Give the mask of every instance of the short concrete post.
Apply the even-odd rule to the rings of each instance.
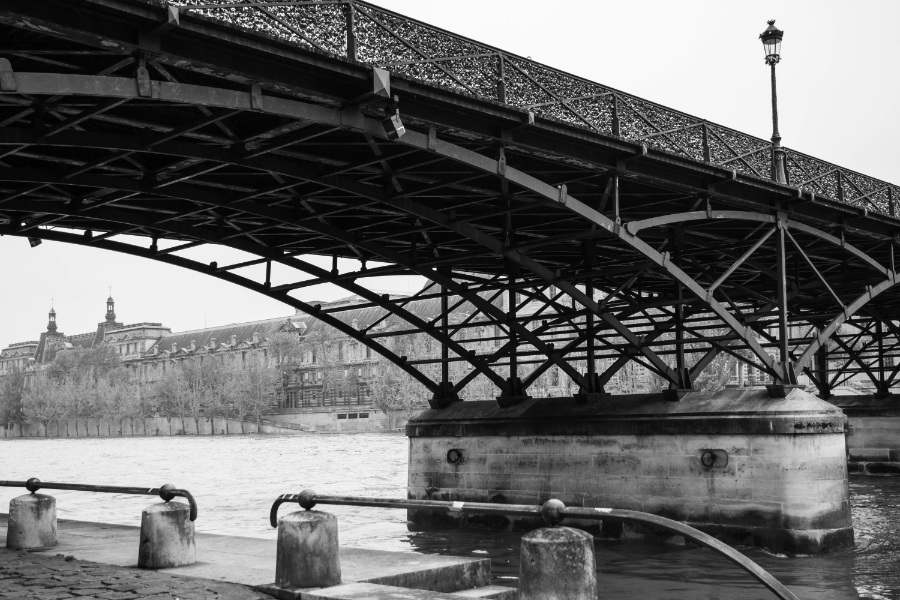
[[[58,545],[58,536],[56,506],[56,501],[54,497],[47,495],[32,493],[11,499],[9,507],[7,540],[6,547],[12,549],[36,549],[52,547]]]
[[[519,600],[597,600],[596,567],[593,536],[583,531],[566,527],[542,528],[529,533],[522,537],[520,557],[520,577]]]
[[[196,563],[196,551],[194,537],[194,524],[190,519],[190,506],[180,502],[166,502],[152,505],[142,511],[138,567],[149,569],[159,569],[190,565]]]
[[[340,583],[341,577],[337,523],[336,517],[332,514],[319,511],[310,510],[291,513],[279,519],[277,542],[276,573],[275,585],[280,588],[289,589],[332,586]]]

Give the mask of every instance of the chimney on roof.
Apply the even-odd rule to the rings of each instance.
[[[177,347],[176,343],[173,342],[171,346],[171,353],[173,353],[173,354],[177,352]]]
[[[232,334],[230,339],[230,343],[231,347],[235,347],[237,344],[237,338],[235,334]]]
[[[196,340],[194,339],[191,340],[190,349],[191,351],[195,351],[196,349]]]
[[[252,343],[255,344],[259,344],[259,336],[258,332],[254,332],[252,338]]]
[[[209,348],[212,350],[216,349],[217,345],[217,341],[216,338],[211,338],[210,344]]]

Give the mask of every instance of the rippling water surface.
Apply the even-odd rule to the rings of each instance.
[[[191,490],[200,506],[196,530],[275,539],[275,532],[268,526],[268,510],[277,495],[311,488],[322,493],[405,498],[408,449],[406,437],[396,434],[359,434],[353,435],[234,436],[0,440],[0,479],[23,480],[33,476],[49,481],[156,487],[168,482]],[[857,543],[855,548],[821,557],[779,557],[754,548],[740,548],[804,599],[842,600],[851,598],[900,600],[900,478],[852,476],[850,484]],[[628,540],[600,540],[597,546],[597,563],[603,597],[620,600],[691,599],[743,600],[774,597],[746,574],[709,550]],[[442,531],[409,531],[404,511],[350,507],[328,507],[339,519],[341,543],[351,546],[413,552],[491,556],[496,583],[516,584],[519,535],[507,532],[450,530]],[[154,501],[149,497],[55,491],[59,518],[139,525],[141,509]],[[23,491],[0,487],[0,510]]]

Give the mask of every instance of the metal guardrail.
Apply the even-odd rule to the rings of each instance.
[[[303,509],[310,510],[318,504],[360,506],[383,508],[433,510],[461,514],[490,514],[535,517],[540,517],[551,526],[556,526],[565,519],[606,520],[639,523],[652,526],[681,535],[694,542],[717,552],[746,571],[782,600],[799,600],[796,595],[760,566],[730,546],[694,528],[679,522],[655,515],[638,511],[604,508],[566,507],[563,502],[553,499],[547,501],[541,506],[426,500],[320,495],[311,490],[304,490],[298,494],[283,494],[274,501],[270,511],[270,525],[277,528],[277,513],[281,504],[297,502]]]
[[[188,490],[180,489],[171,484],[165,484],[158,488],[149,488],[79,484],[51,482],[43,482],[36,478],[31,478],[26,481],[14,481],[0,480],[0,487],[24,487],[33,494],[42,489],[49,489],[109,493],[141,495],[158,495],[163,501],[168,502],[176,497],[182,497],[188,500],[190,512],[189,519],[194,522],[197,517],[197,505],[195,500]]]
[[[181,14],[196,14],[337,58],[384,68],[406,77],[455,92],[525,110],[543,118],[558,121],[762,179],[772,179],[772,146],[769,140],[755,137],[611,88],[359,0],[143,0],[149,3],[170,7]],[[900,196],[900,187],[786,148],[787,184],[808,193],[877,213],[894,216]]]

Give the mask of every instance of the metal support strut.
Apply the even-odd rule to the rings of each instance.
[[[777,223],[776,240],[776,263],[777,305],[776,309],[778,329],[778,362],[775,379],[772,385],[766,386],[770,397],[781,398],[785,397],[791,388],[797,386],[797,382],[790,353],[790,332],[788,318],[788,303],[786,249],[787,224],[785,214],[779,214]]]
[[[434,409],[441,409],[456,401],[460,400],[459,396],[450,380],[449,368],[450,364],[449,351],[449,346],[444,342],[441,346],[441,382],[438,389],[429,402],[429,406]],[[445,340],[449,338],[449,292],[446,285],[441,285],[441,327],[442,335]]]

